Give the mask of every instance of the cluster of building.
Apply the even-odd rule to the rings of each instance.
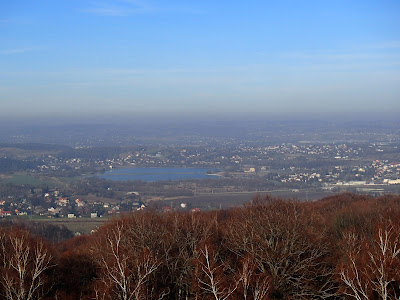
[[[5,217],[14,215],[27,216],[37,215],[40,216],[46,216],[51,218],[58,217],[70,218],[85,217],[96,218],[116,214],[127,211],[140,210],[145,208],[144,204],[140,201],[127,201],[116,204],[117,203],[105,203],[101,201],[97,201],[90,203],[79,198],[73,199],[64,196],[57,190],[51,192],[45,193],[42,200],[38,205],[34,205],[32,199],[27,198],[18,198],[10,196],[5,199],[0,201],[0,217]]]
[[[363,160],[367,157],[375,156],[377,160],[386,153],[400,151],[395,145],[370,143],[358,144],[333,143],[328,144],[304,142],[305,143],[283,143],[279,145],[257,146],[251,146],[238,144],[210,146],[185,147],[181,146],[171,147],[160,147],[158,151],[145,148],[138,150],[121,150],[121,153],[109,153],[110,157],[101,159],[77,157],[65,159],[59,158],[52,154],[42,158],[43,164],[39,165],[35,171],[44,172],[87,169],[88,168],[101,168],[108,169],[123,166],[155,166],[159,167],[180,166],[202,166],[222,168],[232,168],[237,171],[244,168],[253,167],[259,170],[261,166],[277,165],[277,163],[282,163],[281,169],[286,168],[287,163],[296,162],[293,166],[299,165],[299,158],[303,158],[303,163],[311,163],[315,165],[326,160],[336,160],[339,164],[342,160],[344,165],[350,165],[349,161]],[[93,148],[93,152],[100,151]]]
[[[298,182],[311,183],[315,182],[326,183],[334,183],[338,185],[382,184],[394,185],[395,184],[400,184],[400,163],[391,163],[387,160],[379,161],[381,160],[375,160],[368,164],[366,163],[355,166],[349,166],[344,164],[335,166],[326,170],[324,173],[309,172],[299,172],[293,167],[289,168],[292,172],[285,174],[279,175],[281,182]]]

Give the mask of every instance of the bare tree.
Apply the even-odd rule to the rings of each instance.
[[[248,257],[243,260],[242,266],[238,274],[239,275],[238,280],[239,284],[241,288],[241,295],[243,298],[245,300],[249,299],[258,300],[266,299],[270,290],[270,282],[268,277],[264,276],[260,276],[260,274],[256,274],[256,266],[251,258]]]
[[[96,293],[96,299],[111,299],[132,300],[147,299],[148,294],[145,287],[150,275],[156,271],[160,263],[148,249],[142,249],[142,251],[129,251],[124,244],[124,236],[125,230],[123,222],[118,222],[108,229],[104,237],[101,237],[100,242],[96,244],[96,248],[93,249],[99,259],[99,266],[102,270],[101,276],[101,280],[106,293],[101,293],[98,289]]]
[[[238,211],[232,225],[228,227],[227,248],[240,258],[251,257],[256,265],[259,273],[270,278],[271,289],[276,298],[282,297],[286,298],[291,297],[298,299],[324,299],[332,296],[334,289],[332,278],[334,274],[334,268],[326,263],[325,258],[330,255],[329,247],[325,236],[325,232],[318,223],[314,224],[314,216],[310,215],[297,203],[271,200],[249,207],[245,210]]]
[[[339,274],[341,279],[346,286],[343,292],[343,294],[354,298],[358,300],[369,300],[368,292],[370,289],[370,282],[363,278],[365,274],[360,268],[357,262],[357,258],[358,258],[361,252],[361,248],[360,239],[354,231],[350,231],[343,234],[343,238],[345,242],[346,246],[346,267],[342,266]]]
[[[171,287],[170,297],[176,299],[187,299],[191,297],[192,293],[192,287],[194,271],[195,267],[193,263],[193,258],[198,256],[198,245],[203,243],[215,233],[215,222],[210,222],[209,217],[214,217],[209,215],[189,214],[168,214],[164,220],[166,224],[162,240],[162,261],[165,273],[164,281],[166,285]]]
[[[18,233],[11,232],[11,234],[2,233],[0,236],[0,253],[2,260],[2,267],[0,281],[3,288],[5,299],[15,299],[20,300],[41,299],[45,293],[44,287],[46,276],[45,271],[52,267],[52,257],[41,240],[33,241],[29,238],[27,233]]]
[[[238,286],[238,282],[236,282],[232,285],[227,285],[227,281],[223,273],[224,269],[223,263],[218,263],[217,261],[218,259],[216,251],[210,251],[209,247],[206,244],[200,251],[199,265],[200,271],[198,275],[198,280],[200,288],[205,294],[211,294],[214,300],[225,300],[229,298],[234,293]]]
[[[363,237],[358,235],[352,230],[346,233],[344,237],[346,244],[346,263],[341,266],[340,273],[340,277],[345,286],[343,294],[347,295],[359,300],[363,300],[372,299],[373,293],[383,300],[392,299],[400,299],[400,295],[396,295],[396,291],[400,290],[400,275],[398,269],[400,262],[400,232],[393,227],[392,223],[387,224],[380,224],[373,239],[369,241]]]

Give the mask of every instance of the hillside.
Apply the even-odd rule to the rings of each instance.
[[[3,223],[0,233],[0,267],[2,275],[0,292],[7,299],[15,299],[17,293],[33,293],[34,298],[57,299],[381,299],[397,296],[400,286],[400,252],[398,242],[400,235],[400,196],[372,197],[346,193],[311,202],[302,202],[276,199],[269,196],[256,196],[249,204],[239,208],[207,212],[188,213],[145,211],[126,215],[108,222],[93,234],[56,242],[43,239],[37,235],[44,231],[53,236],[57,232],[54,226],[46,231],[42,227]],[[23,276],[18,275],[18,265],[25,270]],[[65,235],[65,228],[58,231]]]

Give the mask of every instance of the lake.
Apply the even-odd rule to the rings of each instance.
[[[206,171],[211,171],[215,172],[215,169],[203,168],[140,168],[134,167],[132,168],[127,168],[115,169],[107,171],[103,174],[97,176],[104,179],[116,181],[132,181],[139,180],[151,182],[155,181],[164,180],[174,180],[195,179],[216,178],[220,177],[216,175],[208,175]]]

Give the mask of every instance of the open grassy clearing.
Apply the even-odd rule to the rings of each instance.
[[[0,154],[3,156],[12,157],[12,158],[24,160],[25,159],[37,159],[41,157],[49,155],[54,154],[54,151],[48,150],[30,150],[13,147],[1,147],[0,150]]]
[[[35,176],[33,176],[25,174],[15,174],[11,175],[7,178],[1,178],[0,183],[6,183],[21,184],[19,185],[26,184],[33,185],[35,186],[45,184],[50,185],[48,184],[53,184],[52,182],[47,180],[43,180]]]
[[[32,220],[39,222],[44,222],[48,224],[63,225],[73,232],[79,232],[82,234],[89,234],[91,231],[96,229],[103,225],[107,221],[113,219],[112,218],[70,218],[72,219],[64,218],[35,218]]]

